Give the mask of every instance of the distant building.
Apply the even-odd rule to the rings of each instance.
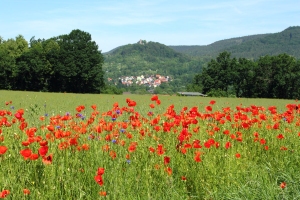
[[[199,96],[206,97],[207,95],[197,92],[178,92],[176,93],[182,96]]]

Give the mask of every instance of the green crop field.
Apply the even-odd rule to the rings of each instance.
[[[82,199],[86,200],[103,199],[247,199],[300,199],[299,155],[300,147],[300,109],[297,100],[225,98],[136,95],[109,95],[0,91],[0,198],[11,199]]]

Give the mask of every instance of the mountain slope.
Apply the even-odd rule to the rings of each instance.
[[[293,26],[295,27],[290,27],[279,33],[267,34],[254,35],[235,38],[218,41],[209,45],[203,46],[168,46],[178,52],[193,56],[196,56],[204,58],[215,58],[220,53],[224,51],[230,52],[233,57],[242,57],[252,59],[256,59],[261,56],[270,55],[277,55],[282,53],[286,53],[297,58],[300,58],[300,51],[297,50],[300,48],[300,26]]]
[[[125,45],[117,48],[104,55],[105,61],[103,67],[107,78],[113,79],[114,82],[118,82],[119,77],[129,76],[154,75],[159,74],[163,76],[168,76],[179,85],[184,85],[191,82],[195,73],[200,73],[203,63],[200,59],[196,59],[184,54],[177,52],[170,48],[165,45],[155,42],[151,42],[141,41],[137,43]]]

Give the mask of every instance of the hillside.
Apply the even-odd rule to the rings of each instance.
[[[254,35],[235,38],[218,41],[209,45],[203,46],[168,46],[178,52],[183,53],[187,55],[200,57],[203,58],[214,58],[222,52],[227,51],[231,53],[232,57],[241,57],[251,59],[256,59],[261,56],[268,55],[277,55],[282,53],[286,53],[297,58],[300,58],[300,26],[293,26],[295,27],[290,27],[279,33],[267,34]]]
[[[194,74],[199,73],[203,64],[203,63],[200,59],[196,59],[184,54],[177,52],[170,48],[165,45],[155,42],[147,42],[142,40],[134,44],[130,44],[119,47],[114,49],[114,50],[104,54],[105,61],[103,67],[107,79],[117,84],[120,82],[120,78],[128,76],[140,76],[142,75],[146,77],[159,75],[171,77],[168,80],[178,87],[184,86],[185,84],[190,83],[193,78]]]

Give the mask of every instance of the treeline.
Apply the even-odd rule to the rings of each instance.
[[[292,99],[298,99],[300,95],[300,61],[293,57],[286,54],[280,54],[276,56],[263,56],[254,61],[243,58],[231,58],[231,54],[225,51],[219,54],[217,58],[212,60],[208,63],[207,67],[203,68],[201,73],[196,75],[193,80],[193,83],[187,86],[187,91],[195,91],[202,92],[210,96],[230,96],[254,98],[269,98]]]
[[[209,45],[203,46],[170,46],[170,48],[187,55],[195,56],[203,58],[207,58],[211,59],[217,57],[220,53],[225,51],[230,52],[233,57],[240,58],[257,59],[261,56],[268,55],[274,56],[279,54],[286,53],[295,57],[299,59],[300,57],[300,26],[293,26],[295,27],[290,27],[278,33],[268,34],[253,35],[228,39],[217,41]]]
[[[98,93],[105,90],[104,75],[102,68],[104,60],[103,56],[99,50],[97,44],[93,41],[89,33],[79,30],[73,30],[70,34],[62,35],[48,39],[35,39],[34,37],[28,42],[20,35],[13,39],[4,40],[0,38],[0,89],[5,90],[19,90],[59,92],[90,93]]]

